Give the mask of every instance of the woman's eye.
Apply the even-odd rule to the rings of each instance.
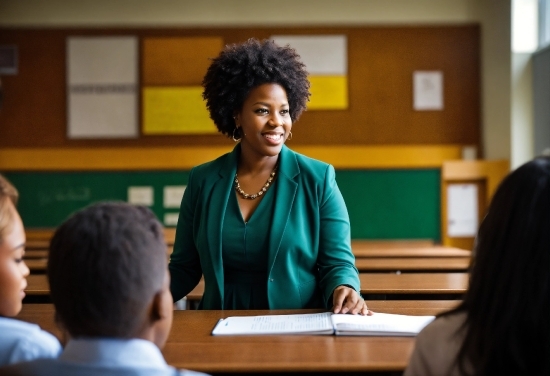
[[[261,114],[267,114],[268,112],[268,110],[267,109],[259,108],[261,109],[257,109],[256,112],[256,113]]]
[[[19,263],[23,262],[23,258],[16,258],[14,261],[17,263]]]
[[[282,115],[287,115],[289,112],[289,110],[287,109],[283,110],[280,112]]]

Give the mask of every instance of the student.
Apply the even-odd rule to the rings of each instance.
[[[469,288],[462,303],[455,309],[441,315],[421,332],[416,341],[416,346],[405,374],[406,376],[421,375],[550,375],[550,157],[540,157],[523,165],[506,177],[497,190],[478,232]]]
[[[27,284],[26,278],[29,274],[29,270],[23,259],[25,240],[25,235],[22,221],[15,207],[18,199],[18,192],[5,178],[0,175],[0,366],[38,358],[48,358],[57,357],[61,351],[61,346],[58,340],[52,335],[42,330],[36,325],[9,318],[17,315],[22,310],[22,300],[24,296],[24,290]]]
[[[0,374],[36,375],[200,375],[191,371],[179,371],[167,365],[159,349],[165,345],[172,323],[173,305],[169,285],[165,245],[162,226],[149,209],[122,203],[99,203],[86,208],[76,213],[57,229],[51,241],[48,268],[48,280],[59,326],[66,331],[69,341],[59,358],[22,363],[0,370]]]

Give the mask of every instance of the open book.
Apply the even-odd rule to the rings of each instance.
[[[379,313],[375,313],[371,316],[366,316],[346,314],[334,314],[330,312],[323,313],[282,315],[250,316],[236,316],[220,319],[212,331],[212,335],[257,335],[304,334],[333,335],[384,336],[414,336],[433,320],[435,316],[413,316]]]

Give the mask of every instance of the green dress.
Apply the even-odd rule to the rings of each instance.
[[[222,238],[222,253],[224,273],[224,309],[269,309],[267,294],[268,273],[267,269],[268,259],[268,239],[275,199],[275,186],[272,186],[266,193],[247,223],[243,219],[235,192],[230,195],[229,200],[223,223]]]

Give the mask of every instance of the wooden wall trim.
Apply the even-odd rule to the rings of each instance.
[[[10,148],[0,149],[0,171],[76,171],[153,170],[187,170],[197,165],[214,159],[231,150],[232,146],[214,146],[212,147],[183,147],[137,148]],[[296,146],[291,149],[313,158],[325,161],[340,169],[382,169],[413,168],[441,168],[444,161],[460,159],[462,145],[378,146],[326,146]]]

